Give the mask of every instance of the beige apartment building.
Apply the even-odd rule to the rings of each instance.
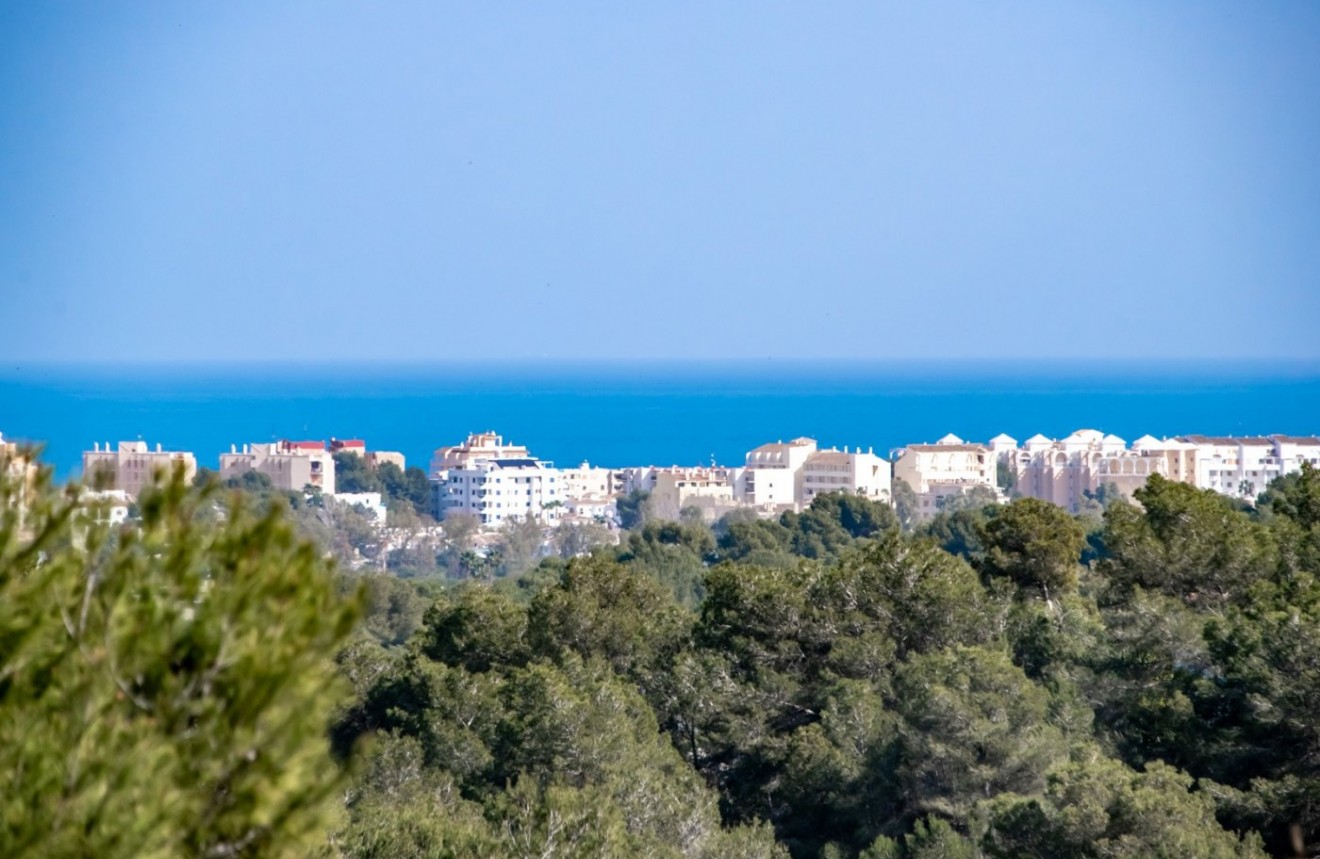
[[[950,433],[934,444],[913,444],[895,451],[896,461],[893,467],[893,479],[905,481],[917,496],[917,517],[923,519],[934,516],[949,498],[963,495],[974,487],[985,487],[997,493],[995,458],[987,446],[968,443]]]
[[[651,512],[659,518],[677,520],[684,509],[694,507],[701,510],[704,518],[712,522],[737,505],[728,469],[696,467],[692,468],[673,467],[654,470],[651,476]]]
[[[176,468],[182,468],[185,480],[190,482],[197,473],[196,459],[193,453],[181,451],[165,451],[159,443],[151,451],[145,441],[121,441],[114,449],[107,441],[104,446],[94,442],[94,450],[82,453],[83,478],[93,485],[103,480],[105,485],[96,485],[98,489],[121,490],[136,499],[145,485],[150,485],[157,476],[169,477]]]
[[[332,455],[323,441],[296,441],[282,440],[277,442],[246,444],[239,450],[231,445],[231,451],[220,456],[220,479],[225,480],[238,477],[250,471],[266,474],[275,488],[287,491],[300,492],[311,486],[328,495],[335,494],[335,469]]]
[[[1011,437],[1000,435],[989,443],[995,459],[1015,471],[1017,494],[1049,501],[1075,513],[1080,510],[1087,497],[1106,485],[1114,487],[1129,499],[1154,475],[1239,498],[1253,499],[1277,477],[1298,470],[1303,462],[1320,463],[1320,438],[1283,436],[1234,438],[1193,435],[1161,440],[1146,434],[1129,445],[1123,439],[1084,428],[1058,441],[1036,434],[1020,448]]]
[[[465,469],[478,460],[511,459],[525,459],[532,458],[527,447],[519,445],[505,444],[502,437],[493,431],[470,434],[462,444],[438,448],[435,452],[430,464],[429,477],[433,480],[442,479],[444,474],[453,469]]]

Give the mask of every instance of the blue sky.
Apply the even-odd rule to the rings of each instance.
[[[681,358],[1320,358],[1320,3],[833,3],[496,4],[11,3],[0,6],[0,353],[3,361],[431,360]]]

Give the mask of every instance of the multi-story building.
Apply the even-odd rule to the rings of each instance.
[[[654,470],[651,476],[651,511],[655,516],[666,519],[678,519],[683,509],[696,508],[702,511],[704,518],[711,521],[718,519],[721,515],[736,506],[734,491],[728,469],[696,467],[692,468],[673,467]]]
[[[735,486],[735,499],[763,510],[786,509],[797,507],[803,495],[803,469],[807,461],[818,449],[815,439],[800,437],[790,441],[764,444],[747,453],[739,484]]]
[[[609,469],[591,466],[584,461],[578,467],[560,469],[560,491],[565,510],[568,515],[590,520],[612,522],[617,519],[616,488],[616,472]]]
[[[157,444],[155,450],[149,450],[145,441],[122,441],[113,449],[108,441],[103,447],[98,443],[94,443],[94,449],[83,453],[82,461],[84,478],[97,489],[123,490],[135,499],[144,487],[149,485],[159,476],[170,476],[177,467],[182,469],[185,480],[191,481],[196,473],[197,467],[195,455],[190,452],[163,450],[161,445]]]
[[[847,446],[841,451],[836,449],[818,450],[809,455],[802,466],[801,491],[796,500],[799,507],[809,506],[816,495],[833,492],[845,492],[888,503],[891,499],[891,479],[892,467],[888,461],[874,454],[873,450],[850,452]]]
[[[1269,437],[1210,437],[1202,435],[1188,435],[1176,440],[1195,447],[1195,482],[1198,487],[1211,489],[1229,496],[1251,499],[1263,491],[1274,479],[1300,469],[1302,462],[1320,463],[1320,438],[1277,435]]]
[[[1019,449],[1013,439],[1000,435],[989,444],[996,461],[1013,470],[1017,494],[1049,501],[1077,513],[1087,497],[1105,487],[1115,488],[1128,499],[1154,475],[1239,498],[1253,499],[1275,478],[1300,468],[1303,461],[1320,462],[1320,438],[1283,436],[1235,438],[1193,435],[1161,440],[1146,434],[1128,446],[1122,439],[1093,430],[1080,430],[1058,441],[1036,434]]]
[[[478,460],[511,459],[526,459],[531,458],[528,450],[525,446],[504,444],[503,438],[492,430],[481,433],[470,434],[463,444],[439,448],[435,451],[430,464],[429,476],[433,480],[441,479],[442,475],[452,469],[465,468]]]
[[[547,525],[557,524],[563,514],[565,501],[560,472],[552,463],[533,458],[524,447],[504,444],[501,437],[492,432],[469,436],[464,444],[438,449],[432,461],[433,513],[438,520],[459,513],[469,513],[486,525],[500,526],[513,519],[534,518]]]
[[[300,492],[312,486],[327,495],[335,494],[335,469],[333,457],[323,441],[296,441],[282,440],[277,442],[244,444],[241,451],[231,445],[231,452],[220,456],[220,479],[227,480],[251,471],[259,472],[269,477],[274,487],[281,490]]]
[[[615,474],[611,469],[590,466],[586,461],[578,466],[560,469],[563,493],[566,498],[587,499],[608,498],[614,496]]]
[[[960,496],[979,486],[997,493],[995,458],[987,446],[967,443],[950,433],[934,444],[913,444],[896,451],[892,478],[905,481],[917,496],[917,516],[922,519],[935,515],[948,498]]]

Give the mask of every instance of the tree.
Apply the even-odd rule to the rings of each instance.
[[[578,523],[563,522],[554,529],[553,541],[560,556],[564,558],[572,558],[588,554],[594,548],[608,544],[611,540],[611,532],[605,526],[590,522]]]
[[[375,470],[383,492],[390,500],[410,506],[418,516],[429,518],[431,511],[431,484],[424,470],[413,466],[404,471],[392,462],[381,462]]]
[[[900,669],[895,682],[895,695],[902,718],[898,779],[902,795],[913,816],[936,814],[952,820],[965,820],[976,800],[1006,792],[1032,794],[1044,788],[1046,772],[1067,757],[1063,734],[1048,721],[1049,697],[1046,691],[1029,680],[1003,653],[982,648],[957,647],[915,657]]]
[[[635,489],[617,500],[617,509],[620,523],[623,528],[631,530],[645,524],[652,518],[650,494],[641,490]]]
[[[451,511],[442,519],[441,526],[445,539],[444,562],[452,578],[462,578],[471,575],[472,564],[463,562],[465,558],[474,557],[473,553],[476,537],[481,528],[481,521],[475,514],[464,511]]]
[[[936,500],[938,509],[952,513],[961,510],[973,510],[998,503],[999,497],[995,490],[988,486],[982,485],[974,485],[957,494],[942,496]]]
[[[901,527],[904,532],[910,532],[916,525],[920,515],[918,498],[915,492],[909,484],[901,478],[894,478],[891,488],[895,511]]]
[[[1022,498],[1004,507],[981,528],[981,538],[986,550],[980,566],[989,575],[1009,578],[1021,588],[1040,592],[1048,600],[1052,592],[1057,594],[1076,585],[1078,564],[1085,544],[1085,533],[1080,524],[1063,509],[1051,503],[1033,498]]]
[[[349,452],[342,451],[333,454],[335,473],[335,482],[337,491],[347,493],[384,492],[381,481],[364,456]]]
[[[189,489],[179,468],[168,483],[140,495],[141,522],[111,531],[78,517],[77,486],[57,497],[44,469],[20,535],[11,484],[0,469],[0,740],[4,790],[0,792],[0,855],[45,857],[288,856],[301,854],[323,837],[338,800],[340,777],[329,756],[324,728],[342,692],[330,657],[352,628],[358,607],[340,597],[331,573],[311,546],[298,540],[275,505],[256,517],[241,495],[228,497],[223,518],[210,515],[218,488]]]
[[[497,573],[502,576],[518,576],[530,570],[543,555],[546,541],[545,530],[540,521],[529,514],[521,518],[514,516],[508,517],[499,533],[499,541],[497,545],[501,562]]]
[[[1093,756],[1090,760],[1068,765],[1050,776],[1048,786],[1041,797],[1006,796],[987,804],[989,822],[981,845],[988,856],[997,859],[1032,857],[1059,859],[1139,859],[1146,857],[1203,857],[1207,859],[1265,859],[1257,836],[1242,838],[1224,830],[1215,819],[1215,804],[1209,793],[1193,790],[1193,779],[1158,761],[1139,774],[1118,762]]]
[[[1284,516],[1292,520],[1305,530],[1320,525],[1320,469],[1308,462],[1303,462],[1299,471],[1275,479],[1260,497],[1258,506],[1272,514]]]
[[[1159,590],[1194,603],[1211,607],[1248,597],[1250,585],[1270,575],[1278,566],[1279,557],[1275,540],[1269,529],[1239,512],[1226,497],[1152,474],[1146,485],[1133,494],[1143,508],[1113,503],[1105,513],[1104,547],[1107,555],[1098,565],[1119,591],[1136,586]]]

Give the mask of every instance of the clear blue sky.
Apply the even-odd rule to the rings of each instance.
[[[0,360],[76,360],[638,358],[1320,357],[1320,3],[440,3],[4,3],[0,12]]]

